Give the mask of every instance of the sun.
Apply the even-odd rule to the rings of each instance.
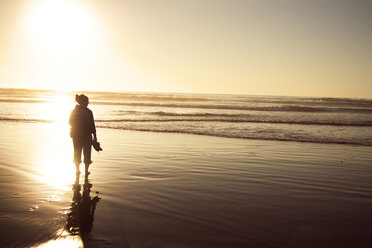
[[[29,0],[22,10],[15,39],[13,52],[15,57],[20,63],[15,64],[16,70],[20,72],[18,81],[23,81],[22,84],[27,84],[26,88],[33,88],[59,90],[69,90],[94,89],[97,82],[96,78],[102,68],[103,61],[109,61],[105,55],[106,51],[109,46],[111,39],[107,28],[107,24],[100,13],[90,1],[80,0]]]
[[[26,12],[26,21],[28,28],[29,35],[37,52],[42,56],[48,59],[61,60],[70,60],[81,56],[86,52],[92,51],[92,47],[95,39],[98,34],[98,27],[97,19],[89,9],[82,1],[62,0],[41,0],[33,3]]]
[[[84,0],[28,0],[20,7],[20,14],[15,25],[12,44],[9,52],[9,61],[4,69],[9,75],[9,81],[14,81],[14,85],[21,88],[27,88],[71,91],[102,90],[127,90],[132,91],[147,90],[154,78],[151,74],[143,70],[140,65],[130,59],[126,54],[126,48],[113,25],[113,18],[104,11],[96,1]],[[132,35],[129,30],[124,30],[128,36]]]

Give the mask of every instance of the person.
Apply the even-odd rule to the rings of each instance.
[[[84,158],[85,170],[85,174],[88,175],[89,173],[88,169],[91,162],[92,164],[91,157],[92,134],[94,141],[97,141],[97,137],[93,114],[91,110],[87,107],[89,103],[89,98],[83,94],[75,96],[75,101],[78,103],[72,111],[69,120],[69,124],[71,127],[70,131],[70,135],[73,141],[74,153],[74,161],[76,168],[76,173],[79,174],[80,173],[79,168],[81,161],[81,156],[83,151]]]

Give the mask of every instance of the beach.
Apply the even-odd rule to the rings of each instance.
[[[0,143],[0,213],[1,247],[156,247],[370,247],[372,243],[371,215],[372,201],[372,156],[370,147],[350,145],[240,139],[173,133],[141,132],[99,128],[97,132],[104,150],[100,153],[94,152],[87,185],[82,172],[76,184],[75,170],[72,160],[72,144],[68,134],[68,128],[57,123],[4,122],[0,123],[1,136]],[[71,219],[73,203],[77,194],[92,200],[97,195],[99,199],[95,204],[90,231],[84,235],[77,235],[66,229]],[[88,192],[85,186],[90,184]]]
[[[0,248],[372,248],[372,1],[328,1],[268,0],[259,1],[121,0],[110,1],[42,0],[0,1]]]

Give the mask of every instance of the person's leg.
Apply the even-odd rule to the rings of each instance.
[[[86,140],[85,140],[83,148],[84,159],[85,169],[85,173],[88,174],[89,174],[88,169],[89,169],[89,165],[92,163],[91,158],[91,146],[92,140],[90,139]]]
[[[73,139],[74,153],[74,163],[76,167],[76,173],[79,173],[79,166],[81,162],[81,155],[83,146],[81,141],[77,139]]]

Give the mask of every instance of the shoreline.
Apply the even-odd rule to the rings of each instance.
[[[171,131],[154,130],[142,129],[141,128],[135,129],[124,128],[120,127],[116,127],[100,126],[97,121],[96,126],[99,129],[106,129],[126,131],[133,132],[139,132],[158,133],[171,134],[192,135],[210,137],[224,138],[228,139],[247,140],[269,142],[286,142],[304,144],[327,145],[340,145],[360,147],[372,147],[372,145],[360,143],[336,142],[324,142],[304,141],[298,140],[300,141],[285,139],[256,138],[252,137],[248,138],[244,137],[232,137],[214,134],[215,135],[193,132]],[[22,123],[41,124],[64,125],[59,122],[51,120],[31,120],[33,119],[28,120],[24,119],[20,120],[12,119],[0,119],[0,123],[4,122],[5,123]],[[369,127],[368,125],[364,127]],[[153,121],[156,122],[158,121]],[[298,124],[301,125],[303,124]]]

